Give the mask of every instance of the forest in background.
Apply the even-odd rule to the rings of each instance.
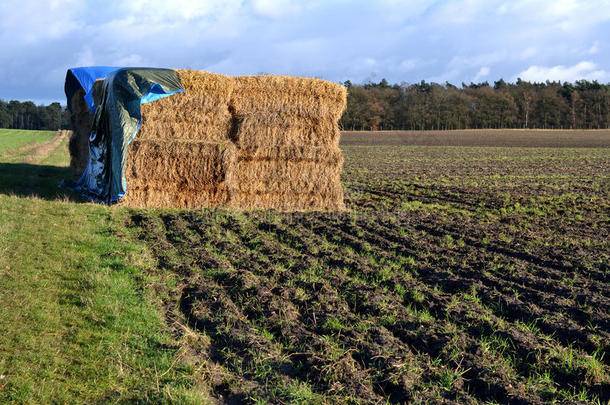
[[[417,84],[404,83],[391,85],[384,79],[377,83],[355,85],[348,81],[344,83],[348,90],[347,108],[340,121],[341,128],[345,130],[439,130],[507,128],[558,129],[595,129],[610,128],[610,84],[601,84],[596,81],[556,82],[532,83],[518,79],[516,83],[508,83],[501,79],[491,85],[487,82],[464,84],[459,88],[447,82],[443,85],[422,81]]]
[[[349,80],[342,84],[348,88],[347,108],[340,121],[340,127],[344,130],[437,130],[509,128],[554,129],[595,129],[610,128],[610,84],[601,84],[596,81],[556,82],[533,83],[519,79],[514,83],[508,83],[501,79],[491,85],[487,82],[464,84],[458,87],[450,83],[440,84],[432,82],[390,84],[383,78],[379,83],[352,84]],[[22,102],[14,100],[7,102],[0,100],[0,128],[43,130],[70,129],[69,111],[57,102],[47,106],[37,105],[30,101]]]
[[[70,118],[70,114],[66,107],[62,106],[58,101],[46,106],[35,104],[31,101],[22,102],[15,100],[7,102],[0,100],[0,128],[38,130],[46,130],[71,129]]]

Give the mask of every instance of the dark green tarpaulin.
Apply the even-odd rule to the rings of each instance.
[[[115,202],[123,196],[128,188],[125,179],[125,168],[129,144],[135,137],[141,122],[140,105],[184,90],[175,71],[168,69],[142,68],[124,68],[109,73],[104,80],[103,95],[100,105],[96,107],[94,122],[89,143],[89,162],[81,178],[70,187],[91,199],[101,202],[110,203]]]

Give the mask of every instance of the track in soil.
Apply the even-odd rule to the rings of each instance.
[[[182,319],[202,337],[194,351],[206,364],[205,378],[219,402],[248,403],[263,400],[277,403],[306,402],[372,403],[435,402],[541,403],[551,401],[610,401],[610,314],[609,192],[607,175],[589,168],[609,165],[608,154],[600,150],[520,150],[457,148],[443,150],[397,147],[390,152],[382,147],[343,147],[346,157],[345,186],[350,212],[323,213],[131,211],[127,225],[151,248],[162,272],[174,273],[180,282],[174,288],[166,287],[168,308],[177,308]],[[537,168],[543,166],[547,181],[537,179]],[[482,166],[485,174],[473,177],[472,173]]]

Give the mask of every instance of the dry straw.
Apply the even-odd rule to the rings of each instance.
[[[229,110],[229,101],[234,85],[232,79],[228,76],[206,72],[187,70],[176,70],[185,91],[156,101],[142,105],[142,124],[138,135],[138,139],[186,139],[204,141],[228,141],[232,123],[232,116]]]
[[[169,206],[183,208],[208,207],[224,205],[229,198],[226,184],[227,172],[232,170],[236,156],[236,148],[231,142],[223,144],[187,141],[149,140],[140,140],[136,139],[129,146],[126,169],[127,193],[121,201],[127,205],[140,207],[149,206]]]
[[[343,210],[343,192],[339,179],[344,160],[338,146],[339,136],[338,121],[345,107],[347,90],[342,86],[321,80],[283,76],[258,76],[232,77],[200,71],[176,70],[185,91],[142,106],[143,121],[136,138],[129,147],[126,170],[127,192],[121,203],[136,207],[163,207],[196,208],[222,206],[240,209],[315,210]]]
[[[71,100],[72,109],[71,122],[73,132],[69,139],[70,165],[71,170],[74,176],[80,176],[87,165],[89,152],[88,142],[93,122],[93,115],[90,111],[84,99],[85,92],[82,89],[75,92]]]
[[[171,187],[156,188],[152,187],[130,186],[128,191],[120,203],[131,207],[140,208],[157,208],[170,207],[186,209],[196,209],[222,206],[226,206],[228,201],[228,192],[225,184],[219,184],[203,188],[194,189],[190,189]]]
[[[235,142],[242,149],[254,150],[262,147],[275,146],[292,146],[337,147],[340,135],[337,123],[329,120],[294,117],[290,116],[286,113],[268,114],[252,113],[235,116]]]
[[[335,121],[339,119],[345,107],[347,90],[342,86],[324,80],[275,75],[265,75],[263,76],[243,76],[234,78],[235,87],[231,101],[231,105],[237,115],[257,112],[265,113],[271,115],[282,113],[292,117],[308,118],[314,120],[321,119]]]
[[[334,184],[338,183],[343,161],[341,153],[338,149],[334,152],[318,148],[316,153],[311,153],[308,159],[300,159],[295,151],[290,148],[270,149],[279,152],[274,156],[267,156],[262,158],[239,152],[234,172],[230,175],[230,185],[232,190],[254,194],[258,192],[274,192],[295,193],[299,194],[316,192],[328,194],[327,190],[332,189]]]

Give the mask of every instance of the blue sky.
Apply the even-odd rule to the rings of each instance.
[[[558,80],[569,81],[584,79],[610,83],[610,0],[586,1],[555,0],[543,1],[522,0],[412,1],[390,0],[351,1],[345,0],[233,0],[215,1],[161,0],[101,1],[54,0],[1,0],[0,5],[0,99],[32,100],[37,103],[64,102],[63,83],[68,67],[95,65],[144,66],[200,69],[232,75],[269,73],[317,77],[338,82],[349,80],[356,83],[386,79],[391,83],[430,81],[456,84],[498,80],[515,81],[518,77],[532,81]]]

